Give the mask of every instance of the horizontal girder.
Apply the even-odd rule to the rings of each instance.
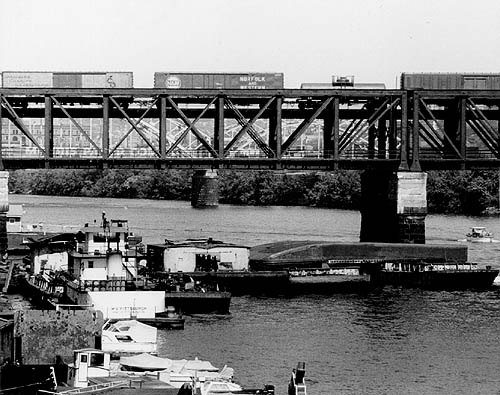
[[[278,90],[213,90],[137,89],[39,89],[2,88],[0,94],[1,168],[102,168],[106,167],[139,168],[206,168],[333,170],[383,168],[415,171],[435,169],[484,169],[500,167],[500,91],[435,90],[431,91],[333,89],[317,90],[288,89]]]

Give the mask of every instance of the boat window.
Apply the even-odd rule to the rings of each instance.
[[[102,353],[92,353],[91,355],[90,366],[103,366],[104,364],[104,354]]]
[[[121,335],[117,334],[116,336],[115,334],[116,339],[122,342],[133,342],[133,339],[128,335]]]
[[[102,233],[98,233],[93,235],[93,242],[99,243],[97,242],[103,243],[101,242],[106,242],[106,236]]]

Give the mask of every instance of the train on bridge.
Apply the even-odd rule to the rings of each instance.
[[[72,89],[85,88],[113,88],[134,89],[134,79],[133,72],[80,72],[24,71],[5,71],[1,73],[2,79],[1,88],[68,88]],[[233,73],[168,72],[154,72],[152,88],[165,89],[284,89],[284,73],[255,72]],[[500,90],[500,73],[411,73],[403,72],[400,79],[400,88],[410,90],[422,89],[431,90]],[[358,83],[354,81],[354,76],[332,76],[331,81],[327,82],[305,82],[301,84],[300,89],[369,89],[382,90],[386,89],[386,84],[378,82],[370,82]]]

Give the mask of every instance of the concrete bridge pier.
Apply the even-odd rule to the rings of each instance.
[[[4,260],[1,258],[6,254],[8,247],[7,224],[7,213],[9,209],[8,192],[8,183],[9,173],[6,171],[0,171],[0,256],[0,260]]]
[[[360,242],[408,243],[425,244],[425,219],[427,212],[426,186],[427,174],[423,172],[392,172],[368,170],[361,175],[361,223]]]
[[[192,177],[191,206],[197,208],[202,208],[217,207],[218,205],[219,194],[218,185],[218,175],[217,170],[196,170]]]

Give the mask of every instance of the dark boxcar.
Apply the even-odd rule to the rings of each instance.
[[[156,72],[154,75],[154,88],[182,89],[282,89],[284,86],[284,77],[283,73],[184,73]]]
[[[2,86],[5,88],[133,88],[133,72],[20,72],[16,71],[14,72],[2,72]]]
[[[491,90],[500,89],[500,74],[488,73],[403,73],[401,76],[401,89],[454,89],[477,90]]]

